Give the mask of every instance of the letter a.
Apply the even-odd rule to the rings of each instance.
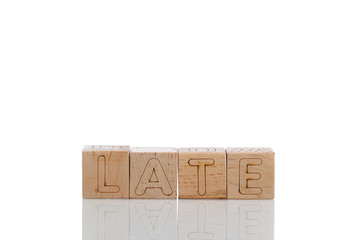
[[[156,158],[150,158],[146,166],[138,184],[135,190],[135,194],[139,196],[144,195],[147,189],[150,188],[159,188],[162,190],[163,194],[167,196],[172,195],[173,191],[168,180],[159,160]]]

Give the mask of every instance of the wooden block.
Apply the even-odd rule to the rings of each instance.
[[[268,148],[226,148],[227,158],[227,183],[228,199],[274,199],[274,153],[272,149]]]
[[[83,198],[129,198],[129,160],[130,146],[85,146],[82,153],[83,159]]]
[[[178,150],[179,154],[179,198],[203,198],[212,199],[226,198],[226,156],[224,148],[182,148]]]
[[[131,152],[130,169],[130,198],[147,198],[151,199],[158,198],[177,198],[177,166],[178,154],[176,148],[133,148]]]

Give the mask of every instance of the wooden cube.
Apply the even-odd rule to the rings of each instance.
[[[131,152],[130,169],[130,198],[143,198],[154,199],[177,198],[177,166],[178,154],[176,148],[133,148]]]
[[[227,158],[227,183],[228,199],[274,199],[274,153],[272,149],[268,148],[226,148]]]
[[[179,198],[200,198],[215,199],[226,198],[226,156],[224,148],[182,148],[178,150],[179,154]]]
[[[83,159],[83,198],[129,198],[129,160],[130,146],[85,146],[82,153]]]

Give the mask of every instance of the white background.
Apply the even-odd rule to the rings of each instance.
[[[128,144],[132,146],[222,146],[270,146],[276,151],[276,160],[275,239],[355,239],[359,234],[360,199],[359,195],[360,143],[359,89],[360,71],[360,2],[355,0],[248,1],[186,1],[105,1],[53,0],[35,1],[1,0],[0,5],[0,40],[1,168],[0,179],[2,184],[0,194],[2,227],[1,236],[5,239],[35,238],[40,239],[82,239],[81,151],[84,144]]]

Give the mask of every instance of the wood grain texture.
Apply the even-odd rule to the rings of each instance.
[[[130,169],[130,198],[140,199],[138,198],[156,199],[177,198],[177,168],[178,154],[176,148],[133,148],[131,152]]]
[[[83,163],[82,167],[83,169],[83,198],[129,198],[129,164],[130,146],[85,146],[82,153]]]
[[[178,181],[179,193],[179,198],[208,199],[215,199],[226,198],[226,156],[224,148],[181,148],[178,150],[179,154],[179,177]]]
[[[227,160],[227,199],[274,199],[274,151],[270,148],[226,148]]]

